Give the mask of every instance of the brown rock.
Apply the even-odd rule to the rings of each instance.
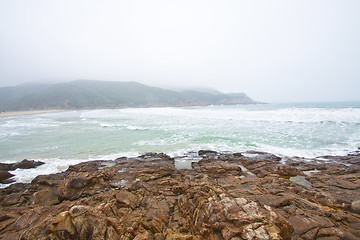
[[[6,180],[14,176],[14,175],[6,171],[0,170],[0,183],[5,183]]]
[[[46,190],[40,190],[40,191],[35,193],[35,195],[34,204],[41,205],[54,205],[59,203],[60,202],[59,198],[59,194],[55,191],[50,189]]]
[[[342,230],[338,228],[324,228],[320,229],[317,235],[319,238],[322,237],[332,237],[341,239],[346,240],[354,240],[358,239],[357,237],[350,233]]]
[[[0,171],[8,171],[15,170],[14,163],[8,163],[10,164],[4,163],[0,163]]]
[[[222,237],[227,240],[231,239],[237,235],[242,234],[240,233],[244,230],[243,229],[238,227],[239,226],[233,225],[235,224],[225,222],[223,225],[221,232]]]
[[[292,176],[303,175],[303,173],[296,168],[288,165],[279,165],[275,171],[275,173],[276,173],[282,176]]]
[[[60,239],[74,239],[78,238],[78,236],[70,215],[69,212],[65,211],[67,212],[63,212],[56,216],[49,229],[52,234],[56,237]]]
[[[175,232],[170,229],[166,232],[166,238],[164,239],[169,240],[192,240],[197,239],[193,236],[188,234],[184,234]]]
[[[291,204],[291,198],[290,198],[286,196],[275,196],[270,194],[266,194],[264,195],[260,195],[256,197],[257,200],[263,204],[266,205],[277,208],[287,206]]]
[[[322,227],[331,227],[335,225],[329,220],[325,218],[318,216],[307,217],[305,216],[301,216],[297,215],[299,216],[294,216],[289,218],[288,220],[292,225],[294,228],[295,233],[301,235],[307,232],[312,229]]]
[[[88,183],[87,179],[86,179],[79,177],[76,177],[72,178],[69,182],[69,188],[76,189],[81,189],[87,186]]]
[[[0,231],[2,231],[7,227],[14,223],[16,221],[19,216],[18,215],[8,214],[10,213],[1,212],[0,215]]]
[[[218,153],[216,151],[206,150],[199,150],[198,153],[200,156],[209,155],[215,155]]]
[[[46,164],[44,162],[31,160],[24,159],[24,160],[18,163],[15,163],[14,166],[15,170],[17,168],[26,169],[35,168],[41,165]]]
[[[138,203],[138,198],[133,194],[127,191],[121,191],[117,193],[116,192],[115,197],[118,203],[122,206],[126,207],[130,207],[134,209]]]
[[[351,210],[356,213],[360,214],[360,200],[354,200],[351,204]]]
[[[133,240],[152,240],[154,239],[152,234],[148,231],[147,231],[137,234]]]
[[[353,183],[345,180],[339,179],[331,179],[328,183],[337,187],[345,189],[355,190],[360,188],[360,185],[356,184]]]
[[[201,160],[192,164],[193,169],[175,170],[174,159],[162,154],[151,153],[135,158],[122,158],[112,162],[95,161],[78,164],[61,173],[38,177],[28,184],[15,184],[0,190],[0,239],[137,239],[208,239],[212,240],[223,239],[235,240],[246,239],[351,239],[360,234],[360,214],[356,214],[357,210],[357,202],[360,197],[357,187],[360,183],[359,171],[348,171],[344,168],[356,161],[351,158],[332,158],[331,163],[324,163],[319,160],[285,159],[290,164],[285,164],[276,157],[265,153],[256,153],[237,155],[204,152]],[[300,175],[303,170],[313,170],[322,168],[321,172],[307,173],[306,178],[313,186],[306,188],[280,176]]]

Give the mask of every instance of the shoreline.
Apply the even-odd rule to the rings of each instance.
[[[57,110],[53,109],[55,110],[34,110],[18,111],[0,112],[0,117],[6,117],[15,116],[28,115],[37,114],[46,113],[50,113],[63,112],[66,110]]]
[[[360,232],[360,152],[345,156],[325,156],[328,162],[315,159],[284,158],[265,152],[224,153],[208,150],[198,150],[198,158],[188,166],[178,167],[174,158],[162,153],[147,153],[134,158],[123,157],[112,160],[96,160],[72,165],[65,172],[39,176],[29,183],[18,183],[4,189],[0,189],[0,213],[2,230],[0,234],[0,239],[119,239],[124,235],[128,239],[191,239],[195,240],[216,239],[254,239],[257,235],[264,239],[358,239]]]

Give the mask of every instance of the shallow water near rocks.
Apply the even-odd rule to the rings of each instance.
[[[17,171],[16,176],[18,182],[30,182],[36,175],[54,173],[65,170],[69,165],[91,160],[113,160],[123,156],[130,157],[135,157],[145,152],[163,152],[173,157],[183,156],[190,151],[197,151],[201,149],[236,152],[256,151],[273,153],[279,156],[295,156],[312,158],[327,155],[345,155],[359,147],[360,137],[360,103],[311,103],[306,104],[274,104],[165,108],[107,109],[74,111],[5,117],[0,117],[0,162],[17,162],[26,158],[45,162],[45,166],[29,171]],[[189,168],[191,163],[179,159],[175,164],[180,168]]]
[[[312,187],[312,184],[308,181],[306,180],[304,176],[293,176],[295,177],[290,177],[289,180],[295,183],[305,187]]]

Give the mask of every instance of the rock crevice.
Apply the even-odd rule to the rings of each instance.
[[[219,153],[211,151],[201,151],[198,156],[201,160],[192,163],[192,169],[177,169],[173,158],[166,155],[153,153],[134,158],[123,158],[112,161],[91,161],[72,166],[66,171],[58,174],[38,176],[29,184],[14,184],[7,188],[0,190],[0,239],[162,239],[167,240],[176,239],[224,239],[228,240],[253,239],[355,239],[360,235],[360,221],[359,206],[360,196],[359,167],[360,159],[358,155],[352,155],[346,158],[327,156],[329,163],[315,159],[311,160],[294,158],[282,159],[272,154],[264,153]],[[303,185],[290,180],[296,176],[303,176],[312,185]]]

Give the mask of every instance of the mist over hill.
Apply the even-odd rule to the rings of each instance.
[[[7,87],[0,88],[0,110],[10,111],[29,110],[62,109],[85,109],[108,108],[139,107],[157,107],[180,106],[197,106],[227,104],[252,104],[256,102],[243,93],[230,94],[204,92],[197,90],[175,91],[149,86],[135,82],[117,82],[86,80],[78,80],[70,82],[53,84],[25,84],[17,86]]]

